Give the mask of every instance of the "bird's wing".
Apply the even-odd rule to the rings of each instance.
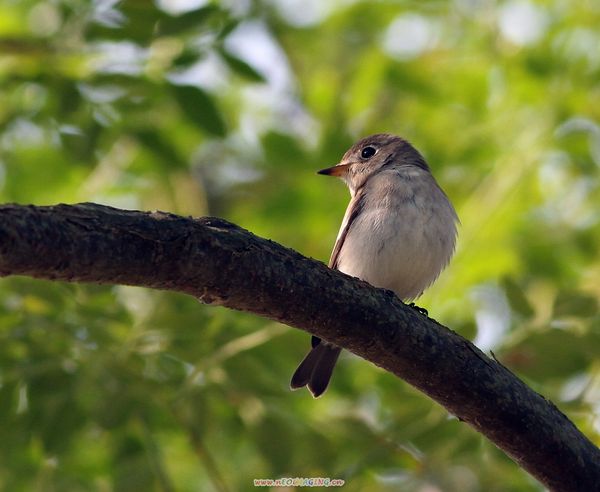
[[[329,267],[333,269],[338,269],[338,264],[339,256],[349,231],[364,206],[365,200],[363,191],[361,187],[352,198],[347,208],[334,246],[329,263]],[[311,339],[311,345],[313,349],[321,343],[321,339],[313,335]]]
[[[338,269],[338,264],[339,256],[349,231],[364,206],[365,200],[365,196],[363,190],[360,188],[352,198],[346,210],[344,218],[333,249],[329,263],[329,268]]]

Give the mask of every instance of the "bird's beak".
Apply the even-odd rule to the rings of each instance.
[[[347,171],[350,164],[337,164],[337,165],[329,168],[323,169],[318,171],[317,174],[319,174],[338,177],[343,176]]]

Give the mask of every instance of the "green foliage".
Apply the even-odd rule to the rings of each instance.
[[[341,183],[315,175],[315,171],[333,164],[357,137],[384,130],[408,137],[424,154],[458,210],[462,223],[457,256],[436,284],[419,302],[435,317],[488,350],[568,414],[591,439],[600,444],[597,403],[600,396],[599,227],[600,106],[599,9],[593,1],[318,2],[189,2],[188,11],[172,11],[175,2],[53,0],[0,3],[0,196],[3,202],[46,204],[83,201],[196,215],[215,214],[319,259],[327,259],[349,196]],[[306,392],[289,393],[287,380],[309,344],[308,336],[261,318],[202,305],[184,296],[133,288],[72,285],[9,277],[0,283],[0,485],[3,490],[248,490],[253,478],[326,477],[346,479],[345,490],[541,491],[540,487],[490,443],[403,382],[350,355],[343,356],[327,395],[314,402]]]

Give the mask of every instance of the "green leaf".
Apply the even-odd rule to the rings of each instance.
[[[158,35],[179,35],[185,31],[196,29],[198,29],[204,25],[211,16],[219,11],[218,7],[214,5],[209,5],[199,9],[187,12],[181,15],[175,16],[162,16],[157,25],[156,31]]]
[[[192,65],[198,61],[202,56],[202,54],[195,50],[185,49],[181,54],[174,59],[172,63],[174,67],[181,68],[186,68]]]
[[[595,316],[598,312],[598,302],[596,298],[590,295],[581,292],[569,291],[562,291],[557,297],[554,304],[554,316],[559,317],[567,316],[588,317]]]
[[[218,40],[221,41],[227,37],[239,24],[240,23],[240,19],[229,19],[224,25],[218,35]]]
[[[169,168],[173,169],[186,167],[184,162],[179,155],[176,149],[169,141],[165,139],[156,131],[149,129],[141,129],[134,132],[133,133],[140,143],[141,143],[153,152],[163,164],[165,168]]]
[[[246,62],[222,49],[221,51],[221,55],[223,59],[232,70],[239,75],[251,81],[256,82],[265,82],[265,77]]]
[[[506,277],[500,282],[503,288],[507,297],[511,307],[513,310],[526,318],[530,318],[534,315],[534,311],[526,297],[521,287],[512,278]]]
[[[176,100],[185,116],[193,123],[214,136],[224,137],[227,131],[225,123],[218,108],[211,97],[203,90],[194,86],[173,86],[174,93]]]

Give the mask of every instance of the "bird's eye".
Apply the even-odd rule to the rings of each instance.
[[[368,147],[363,148],[361,152],[361,157],[365,159],[367,159],[371,157],[376,153],[376,149],[370,146],[366,146]]]

